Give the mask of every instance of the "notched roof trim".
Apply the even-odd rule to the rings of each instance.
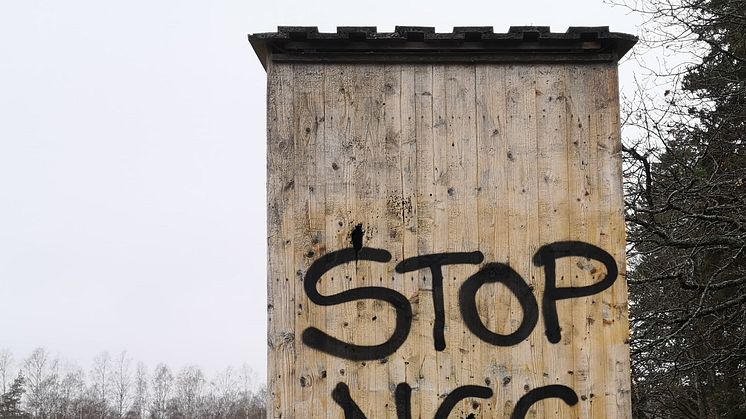
[[[397,26],[394,32],[378,32],[376,27],[366,26],[340,26],[335,33],[320,33],[317,27],[297,26],[279,26],[277,32],[250,34],[249,40],[265,69],[269,60],[277,62],[405,62],[409,63],[446,62],[584,62],[593,61],[616,62],[633,47],[637,40],[635,36],[623,33],[610,32],[608,26],[588,27],[569,27],[565,33],[551,32],[549,26],[513,26],[505,33],[495,33],[493,27],[454,27],[451,33],[436,33],[434,27],[407,26]]]

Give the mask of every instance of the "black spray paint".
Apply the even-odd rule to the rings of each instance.
[[[520,399],[519,400],[514,409],[511,419],[524,419],[531,406],[539,401],[550,398],[559,398],[565,402],[568,406],[573,406],[578,402],[578,398],[575,392],[569,387],[561,385],[549,385],[531,390]]]
[[[359,407],[352,398],[348,386],[340,381],[332,392],[332,398],[343,410],[345,419],[367,419]]]
[[[556,305],[557,300],[583,297],[593,295],[601,292],[612,286],[618,275],[617,263],[611,255],[599,247],[581,241],[564,241],[541,246],[533,257],[533,263],[537,266],[543,266],[545,271],[545,289],[542,303],[544,320],[546,327],[546,336],[551,343],[558,343],[561,339],[561,332]],[[579,287],[556,287],[556,259],[575,256],[593,259],[603,263],[607,271],[606,277],[602,280],[589,286]]]
[[[442,268],[444,265],[463,264],[479,264],[484,260],[484,256],[480,251],[472,252],[442,253],[419,256],[406,259],[396,265],[395,270],[399,273],[405,273],[427,268],[431,269],[432,279],[432,294],[435,316],[433,328],[433,335],[435,351],[443,351],[446,346],[444,335],[445,321],[445,315],[443,291],[443,277]]]
[[[458,402],[464,399],[473,397],[485,399],[491,398],[493,395],[493,391],[488,387],[472,385],[466,385],[455,389],[447,396],[438,409],[435,414],[434,419],[446,419]]]
[[[395,398],[397,417],[399,419],[412,419],[411,410],[411,394],[412,390],[410,386],[406,383],[401,383],[396,386],[395,392]]]
[[[551,398],[559,398],[569,406],[574,406],[578,401],[577,395],[571,388],[561,385],[550,385],[533,389],[519,399],[511,415],[510,419],[524,419],[532,406],[540,401]],[[460,401],[470,398],[490,399],[493,395],[493,390],[488,387],[473,385],[465,385],[457,388],[448,394],[436,411],[433,419],[446,419]],[[332,398],[343,410],[345,419],[368,419],[352,397],[348,386],[340,381],[332,392]],[[412,419],[411,404],[411,387],[406,383],[400,383],[395,389],[395,404],[398,419]]]
[[[357,224],[351,233],[350,238],[351,236],[351,242],[356,255],[357,255],[363,246],[364,231],[361,224]]]
[[[499,263],[489,263],[465,281],[459,291],[459,304],[464,322],[471,332],[485,342],[498,346],[512,346],[517,344],[528,337],[533,330],[538,320],[538,305],[531,288],[520,275],[507,265]],[[518,300],[522,308],[523,316],[521,323],[516,331],[508,335],[504,335],[493,332],[486,327],[479,316],[476,301],[476,295],[481,286],[486,283],[503,283]]]
[[[309,268],[304,280],[304,289],[309,299],[316,304],[323,306],[336,305],[353,301],[368,299],[375,299],[387,302],[393,306],[396,312],[396,322],[393,334],[386,342],[378,345],[357,345],[339,340],[314,327],[309,327],[302,332],[302,341],[308,346],[337,357],[352,360],[371,360],[383,358],[392,354],[406,341],[411,327],[412,315],[412,310],[408,300],[401,294],[388,288],[380,287],[360,287],[327,296],[321,295],[316,288],[318,282],[325,273],[334,268],[356,260],[363,261],[386,262],[391,261],[391,255],[387,250],[362,247],[359,251],[349,248],[329,253],[316,260]]]
[[[318,283],[325,274],[334,268],[348,263],[362,261],[384,263],[391,261],[391,254],[387,250],[363,247],[364,232],[360,223],[351,233],[352,247],[332,252],[318,258],[309,268],[304,280],[304,290],[311,301],[320,306],[329,306],[367,299],[381,300],[390,304],[396,310],[396,325],[389,339],[379,345],[357,345],[339,340],[314,327],[304,329],[301,340],[308,346],[333,356],[356,361],[382,359],[393,354],[407,339],[412,324],[412,308],[406,297],[391,289],[383,287],[359,287],[331,295],[321,295],[317,289]],[[513,346],[527,338],[536,326],[539,314],[538,304],[532,289],[521,276],[508,265],[500,263],[488,263],[461,285],[458,295],[460,314],[467,328],[480,339],[496,346]],[[561,241],[542,246],[533,257],[534,265],[545,268],[545,284],[542,307],[548,342],[555,344],[561,341],[561,330],[556,305],[559,300],[591,296],[610,288],[619,276],[616,261],[609,253],[596,246],[581,241]],[[456,264],[478,264],[484,261],[483,253],[476,251],[422,255],[406,259],[396,265],[396,273],[407,273],[427,268],[431,270],[435,320],[433,328],[433,339],[436,352],[446,348],[444,335],[445,311],[442,267]],[[506,335],[493,332],[486,327],[479,315],[476,304],[476,293],[486,283],[501,283],[519,300],[523,315],[520,325],[514,332]],[[568,257],[583,257],[601,262],[606,268],[606,276],[597,283],[580,287],[557,287],[556,270],[557,260]],[[531,390],[516,403],[511,419],[523,419],[533,404],[548,398],[559,398],[571,407],[579,401],[572,388],[560,385],[550,385]],[[466,385],[455,389],[443,400],[435,415],[435,419],[446,419],[458,402],[468,398],[491,398],[494,392],[489,387]],[[346,384],[339,382],[332,393],[332,398],[344,411],[345,419],[366,419],[365,415],[354,401]],[[398,419],[411,419],[411,386],[405,382],[396,386],[394,395]]]
[[[459,291],[459,305],[462,318],[469,330],[482,340],[497,346],[511,346],[519,343],[530,335],[538,321],[538,306],[532,289],[520,275],[507,265],[499,263],[489,263],[463,283]],[[335,267],[354,261],[389,262],[392,256],[387,250],[362,247],[353,247],[329,253],[316,260],[310,267],[304,281],[304,288],[310,300],[319,305],[328,306],[366,299],[376,299],[388,302],[396,309],[396,326],[391,338],[382,344],[366,346],[343,342],[326,334],[315,327],[310,327],[303,331],[303,342],[309,346],[335,356],[352,360],[366,360],[381,359],[394,353],[406,340],[411,327],[412,308],[405,296],[391,289],[382,287],[360,287],[325,297],[316,290],[316,285],[324,274]],[[563,241],[542,246],[533,257],[533,263],[537,266],[543,266],[545,271],[545,285],[542,303],[542,311],[546,327],[546,335],[550,343],[557,343],[562,339],[556,304],[559,300],[584,297],[599,293],[611,287],[618,277],[618,270],[614,258],[601,248],[581,241]],[[480,251],[423,255],[406,259],[396,265],[395,270],[399,273],[411,272],[426,268],[430,268],[433,279],[433,298],[435,319],[433,327],[433,338],[436,351],[442,351],[446,345],[444,336],[445,320],[442,267],[455,264],[479,264],[485,258]],[[502,335],[489,330],[479,316],[476,305],[476,294],[484,283],[502,283],[518,300],[522,308],[523,318],[518,329],[509,335]],[[607,274],[602,280],[589,286],[577,287],[556,287],[556,260],[567,257],[583,257],[601,262],[606,268]],[[352,233],[353,244],[362,246],[363,228],[359,224]]]
[[[352,398],[350,392],[349,387],[344,383],[340,381],[332,392],[332,398],[343,410],[345,419],[367,419],[362,411]],[[411,412],[411,387],[406,383],[401,383],[396,387],[395,394],[396,411],[398,419],[412,419]]]

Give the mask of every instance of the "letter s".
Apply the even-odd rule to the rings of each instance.
[[[391,260],[391,255],[387,250],[363,247],[357,251],[353,248],[347,248],[329,253],[316,260],[310,267],[304,279],[304,290],[311,301],[318,305],[325,306],[336,305],[358,300],[375,299],[384,301],[392,305],[396,312],[396,323],[394,331],[390,338],[382,344],[376,345],[357,345],[339,340],[314,327],[309,327],[302,332],[302,340],[307,346],[337,357],[358,361],[379,359],[391,355],[406,341],[411,327],[412,311],[409,301],[401,294],[391,289],[380,287],[360,287],[327,296],[320,294],[316,288],[319,281],[324,274],[335,267],[354,261],[362,261],[387,262]]]

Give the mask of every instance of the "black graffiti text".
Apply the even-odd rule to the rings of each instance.
[[[571,388],[561,385],[548,385],[531,390],[519,399],[514,408],[510,419],[524,419],[532,406],[543,399],[558,398],[569,406],[574,406],[578,401],[577,395]],[[433,419],[447,419],[459,401],[469,398],[490,399],[493,395],[493,391],[489,387],[473,385],[467,385],[456,388],[447,395],[436,411]],[[332,392],[332,398],[343,410],[345,419],[366,419],[367,417],[353,399],[348,386],[340,381]],[[397,419],[412,419],[411,404],[411,387],[406,383],[401,383],[396,386],[394,397],[397,415]]]
[[[461,317],[468,329],[481,340],[496,346],[513,346],[526,339],[532,332],[538,322],[539,306],[531,287],[521,276],[508,265],[494,262],[485,264],[479,271],[465,280],[459,289],[458,300]],[[407,298],[397,291],[384,287],[359,287],[330,295],[321,295],[316,288],[324,274],[334,268],[352,262],[388,263],[391,259],[391,254],[383,249],[354,246],[323,255],[312,263],[304,278],[304,290],[310,300],[319,306],[331,306],[359,300],[371,299],[384,301],[395,309],[396,317],[394,331],[385,342],[375,345],[358,345],[340,340],[313,326],[306,328],[302,334],[302,341],[308,346],[333,356],[356,361],[382,359],[394,353],[406,340],[410,332],[412,320],[412,308]],[[611,255],[599,247],[580,241],[561,241],[541,246],[533,256],[533,262],[535,266],[544,268],[545,287],[541,305],[541,311],[546,327],[545,333],[549,342],[556,345],[561,339],[561,328],[556,305],[557,301],[588,296],[600,293],[613,285],[618,275],[617,263]],[[430,269],[433,278],[432,289],[435,319],[433,330],[434,349],[441,352],[446,346],[444,334],[445,322],[445,310],[443,298],[443,267],[449,265],[481,263],[485,258],[480,251],[470,252],[442,253],[418,256],[406,259],[396,265],[395,270],[399,273],[413,272],[421,269]],[[501,334],[488,329],[479,316],[476,304],[476,295],[481,286],[490,283],[502,283],[520,303],[523,315],[520,326],[510,334]],[[606,269],[606,276],[592,285],[577,287],[558,287],[556,281],[556,260],[568,257],[585,257],[602,263]]]

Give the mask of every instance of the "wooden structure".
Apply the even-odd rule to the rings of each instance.
[[[627,418],[631,417],[627,303],[617,62],[637,41],[633,36],[611,32],[605,27],[572,27],[565,33],[551,33],[547,27],[512,27],[508,33],[495,33],[488,27],[454,28],[453,33],[437,33],[428,27],[397,27],[395,33],[379,33],[372,27],[340,27],[334,34],[307,27],[280,27],[276,33],[250,35],[250,40],[268,74],[268,218],[269,414],[275,418],[429,418]]]

